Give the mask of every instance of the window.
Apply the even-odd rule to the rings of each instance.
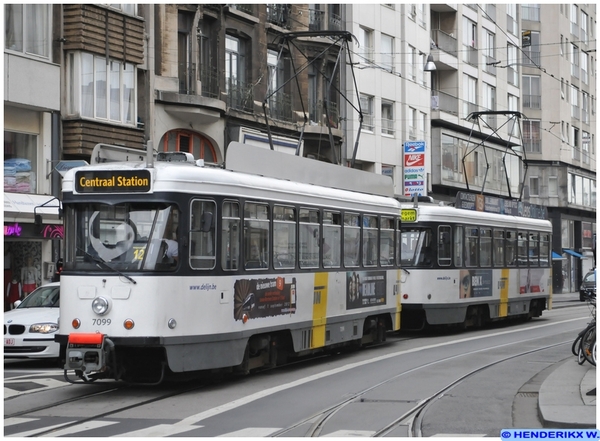
[[[269,259],[270,215],[268,205],[264,204],[250,202],[246,202],[244,206],[244,269],[266,269],[269,265]]]
[[[483,267],[490,267],[492,264],[492,230],[488,228],[481,228],[480,233],[480,265]]]
[[[82,52],[70,52],[67,57],[68,69],[69,73],[67,77],[69,83],[68,92],[69,114],[78,115],[84,118],[91,118],[129,125],[137,124],[136,94],[137,88],[135,70],[135,66],[129,63],[125,63],[115,60],[106,60],[106,58]]]
[[[376,216],[363,215],[363,265],[366,267],[370,267],[377,266],[378,260],[378,220]]]
[[[248,96],[246,88],[245,61],[244,42],[240,39],[227,34],[225,44],[225,88],[226,92],[229,96],[229,105],[234,108],[243,109],[247,105],[251,97]]]
[[[588,34],[587,30],[588,20],[588,15],[583,11],[581,11],[581,24],[580,22],[581,28],[581,33],[580,37],[581,41],[583,41],[584,44],[588,44],[589,42]]]
[[[489,73],[495,75],[496,73],[496,67],[493,63],[496,61],[495,56],[495,34],[494,34],[486,30],[484,32],[484,47],[483,54],[484,70]]]
[[[344,213],[344,267],[357,267],[359,263],[360,233],[360,215],[353,213]]]
[[[582,160],[584,164],[590,164],[590,147],[589,149],[590,141],[590,135],[587,131],[582,131],[582,138],[581,143],[582,149],[581,147],[582,153]]]
[[[528,66],[540,66],[540,36],[539,32],[535,31],[529,31],[531,39],[531,45],[522,49],[522,64]]]
[[[552,176],[548,178],[548,190],[549,196],[558,196],[558,179],[556,176]]]
[[[576,86],[571,85],[571,116],[576,119],[579,120],[580,116],[579,101],[579,91]]]
[[[464,243],[463,226],[454,226],[454,265],[457,267],[463,267],[463,249]]]
[[[530,266],[539,266],[539,233],[535,232],[529,232],[529,241],[528,260]]]
[[[522,87],[523,107],[526,108],[541,109],[541,80],[540,76],[528,75],[522,75]]]
[[[517,64],[518,62],[517,47],[511,44],[507,44],[507,79],[508,83],[518,87],[519,84],[519,73]]]
[[[191,38],[192,26],[194,15],[185,11],[178,11],[178,29],[177,33],[178,53],[177,57],[178,65],[179,93],[186,94],[193,94],[195,90],[196,78],[195,65],[192,60],[192,42]]]
[[[207,162],[212,163],[216,163],[217,159],[214,147],[209,139],[198,133],[187,130],[171,130],[164,135],[161,141],[163,149],[163,151],[178,151],[190,153],[194,156],[195,159],[203,159]]]
[[[524,148],[526,152],[539,153],[541,152],[541,141],[540,120],[523,120],[522,123]]]
[[[476,66],[478,62],[477,41],[477,24],[465,17],[463,17],[463,61],[475,66]]]
[[[519,266],[528,266],[528,238],[526,232],[519,231],[517,234],[517,258]]]
[[[496,88],[484,82],[484,91],[483,89],[484,95],[483,97],[484,101],[484,106],[487,110],[494,111],[496,110]],[[485,118],[490,127],[495,128],[497,127],[496,120],[496,115],[487,115]]]
[[[544,267],[548,267],[551,261],[550,258],[550,235],[547,233],[540,233],[539,238],[539,260],[540,266]]]
[[[493,229],[493,267],[504,267],[505,265],[504,259],[505,237],[504,239],[505,234],[504,230]]]
[[[290,97],[285,92],[285,79],[284,56],[279,57],[277,52],[272,50],[267,50],[267,63],[269,79],[268,94],[269,109],[272,117],[276,119],[287,120],[291,117],[291,106]]]
[[[296,267],[296,208],[283,206],[275,205],[273,209],[273,260],[275,269],[292,269]]]
[[[216,206],[213,201],[201,200],[194,200],[191,205],[190,234],[190,264],[191,268],[205,270],[214,268],[216,263],[215,256],[216,245],[215,242],[216,238],[214,225],[216,213]]]
[[[223,204],[222,221],[221,242],[221,265],[224,270],[237,270],[239,266],[240,229],[240,218],[239,203],[235,201],[225,201]]]
[[[579,134],[579,129],[572,125],[571,126],[571,134],[570,141],[572,149],[572,159],[576,160],[580,160]]]
[[[582,51],[581,51],[580,55],[581,69],[581,77],[582,81],[586,84],[590,84],[588,82],[588,60],[589,56],[586,52]]]
[[[299,258],[300,268],[317,268],[319,265],[319,253],[320,235],[319,231],[320,223],[320,214],[318,210],[312,209],[299,209]]]
[[[394,258],[395,254],[394,247],[394,219],[387,217],[381,217],[380,236],[380,266],[390,266],[394,264]]]
[[[522,16],[522,20],[535,21],[540,21],[540,4],[524,4],[521,6]]]
[[[4,191],[15,193],[37,193],[36,180],[36,171],[38,144],[38,136],[29,134],[8,131],[4,131]]]
[[[438,265],[441,266],[450,266],[452,262],[452,230],[450,226],[439,226],[438,229],[438,253],[437,251]]]
[[[373,62],[373,31],[369,29],[363,27],[359,27],[358,33],[359,49],[359,55],[362,59],[359,60],[360,63],[366,62],[369,63]]]
[[[326,268],[339,268],[341,264],[341,232],[342,228],[341,223],[341,215],[337,212],[324,211],[323,216],[323,266]]]
[[[363,116],[363,126],[364,130],[372,132],[374,131],[374,125],[373,102],[373,97],[364,94],[360,94],[360,105]]]
[[[539,196],[539,178],[537,177],[530,177],[529,180],[529,192],[530,196]]]
[[[469,114],[478,110],[477,103],[477,79],[465,74],[463,76],[463,91],[464,95],[462,103],[463,105],[463,117],[467,117]]]
[[[394,103],[389,101],[382,100],[382,111],[381,109],[382,117],[382,134],[390,135],[393,136],[395,132],[394,127]]]
[[[412,81],[416,81],[416,66],[418,61],[417,58],[417,53],[416,49],[412,46],[408,45],[408,49],[406,53],[406,77]]]
[[[407,111],[407,120],[409,132],[409,139],[412,140],[416,140],[417,136],[416,128],[417,126],[417,110],[411,107],[409,107]]]
[[[579,37],[579,29],[578,24],[579,14],[578,7],[572,3],[571,8],[570,14],[571,26],[571,34],[576,37]]]
[[[479,245],[478,241],[479,237],[479,231],[477,227],[465,227],[466,250],[465,259],[465,266],[470,267],[474,267],[478,266],[479,260]]]
[[[579,57],[580,59],[579,53],[579,49],[577,45],[571,44],[571,75],[575,77],[575,78],[579,78]]]
[[[51,5],[43,4],[5,4],[5,49],[45,58],[50,58],[50,48],[51,38],[50,34],[51,26]]]
[[[506,9],[507,17],[507,29],[512,35],[517,36],[518,34],[518,27],[517,4],[509,3],[505,5]]]
[[[508,109],[510,111],[519,111],[518,102],[518,97],[510,94],[509,93],[507,97]],[[508,123],[508,131],[509,135],[513,136],[517,136],[519,132],[518,127],[517,121],[515,118],[511,118]]]
[[[507,230],[506,233],[506,241],[505,243],[506,247],[505,251],[506,265],[510,267],[516,266],[516,244],[517,246],[516,232],[513,230]]]
[[[394,38],[390,36],[385,34],[381,34],[381,65],[383,68],[392,72],[394,71]]]

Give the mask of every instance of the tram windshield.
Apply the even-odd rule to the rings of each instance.
[[[178,234],[179,212],[175,206],[166,204],[122,204],[112,205],[91,203],[74,205],[66,208],[65,236],[75,240],[67,241],[65,269],[93,271],[104,271],[108,268],[120,271],[170,271],[176,267],[178,255]]]
[[[401,235],[401,267],[429,266],[433,261],[433,254],[431,235],[431,229],[415,228],[410,227],[408,228],[402,228]]]

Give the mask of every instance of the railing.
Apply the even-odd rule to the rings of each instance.
[[[207,97],[214,98],[218,98],[218,72],[216,68],[211,66],[207,67],[202,65],[201,72],[201,95]]]
[[[271,118],[283,121],[292,121],[292,100],[291,95],[280,91],[276,92],[268,98],[269,111]]]
[[[464,61],[471,65],[476,66],[477,66],[478,62],[478,53],[477,49],[471,46],[463,45],[463,61]]]
[[[195,85],[196,73],[195,64],[189,65],[186,66],[184,63],[179,63],[179,93],[184,94],[195,94]]]
[[[458,104],[459,102],[457,97],[448,94],[440,91],[433,91],[432,100],[432,110],[438,110],[455,115],[458,115]]]
[[[437,47],[443,51],[456,57],[457,56],[458,46],[457,39],[454,37],[439,29],[434,29],[436,30],[432,30],[432,39]]]
[[[492,63],[496,63],[496,60],[492,57],[484,55],[483,57],[484,65],[484,71],[492,75],[496,75],[496,65]]]
[[[541,151],[541,140],[537,139],[536,140],[530,139],[525,139],[524,137],[523,142],[523,146],[525,151],[529,153],[540,153]]]
[[[253,111],[253,91],[252,87],[241,82],[237,81],[232,81],[230,80],[227,85],[227,95],[228,93],[227,103],[230,108],[247,111]]]
[[[541,96],[539,95],[529,95],[523,94],[525,95],[522,95],[523,103],[523,108],[541,109]]]
[[[540,66],[540,51],[535,51],[529,50],[531,51],[524,51],[522,57],[522,63],[523,65],[532,66]]]
[[[228,6],[233,9],[252,15],[254,14],[253,5],[251,4],[229,4]]]
[[[290,6],[283,4],[266,4],[267,17],[267,21],[274,24],[284,28],[289,28]]]
[[[522,5],[521,8],[522,20],[534,21],[539,22],[540,20],[540,10],[539,6],[526,6]]]

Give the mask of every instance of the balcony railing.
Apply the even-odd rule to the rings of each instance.
[[[476,66],[477,66],[478,62],[478,53],[477,49],[471,46],[469,46],[463,45],[463,61],[464,61],[471,65]]]
[[[321,10],[313,9],[309,9],[309,30],[313,31],[332,30],[341,30],[341,17],[334,13]]]
[[[239,81],[232,81],[230,80],[227,85],[227,103],[229,107],[234,109],[252,112],[253,110],[253,90],[251,86]]]
[[[189,65],[185,65],[180,62],[179,69],[179,93],[184,94],[195,94],[196,71],[195,64]]]
[[[523,94],[525,95],[522,95],[523,103],[523,108],[541,109],[541,96],[539,95],[529,95]]]
[[[291,95],[280,91],[275,93],[268,98],[268,102],[270,114],[271,118],[279,120],[288,122],[292,121],[292,100]]]
[[[458,45],[457,40],[454,36],[450,35],[440,29],[436,29],[432,31],[432,39],[436,46],[443,51],[456,57],[457,55]]]
[[[267,17],[267,21],[281,27],[285,28],[289,28],[290,6],[285,4],[266,4]]]
[[[540,20],[540,10],[539,5],[537,6],[521,6],[522,21],[523,20],[534,21],[539,22]]]
[[[234,9],[243,12],[247,14],[252,15],[254,14],[253,5],[251,4],[229,4],[228,6],[232,9]]]
[[[201,95],[207,97],[214,98],[218,98],[218,70],[214,67],[208,67],[202,66],[201,71]]]
[[[518,71],[514,68],[508,65],[507,70],[507,82],[510,84],[518,87],[519,85],[519,80]]]
[[[488,73],[492,75],[496,75],[496,65],[493,63],[496,63],[496,59],[492,57],[484,55],[483,57],[484,65],[484,70]]]
[[[528,66],[540,66],[540,55],[541,55],[540,51],[524,51],[522,57],[522,64]]]
[[[432,110],[438,110],[449,113],[454,115],[458,115],[458,98],[456,97],[440,91],[432,91],[433,94],[431,98],[432,102]]]

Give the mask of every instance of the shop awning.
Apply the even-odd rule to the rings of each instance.
[[[59,221],[58,212],[60,201],[52,196],[47,195],[12,193],[4,192],[4,222],[21,222],[26,221],[30,222],[34,220],[34,213],[42,215],[44,224],[49,221],[54,222]],[[47,205],[42,207],[43,203]]]
[[[580,258],[580,259],[584,259],[586,257],[574,251],[569,249],[563,249],[563,253],[564,252],[573,256]]]
[[[554,251],[552,251],[552,260],[566,260],[562,255]]]

